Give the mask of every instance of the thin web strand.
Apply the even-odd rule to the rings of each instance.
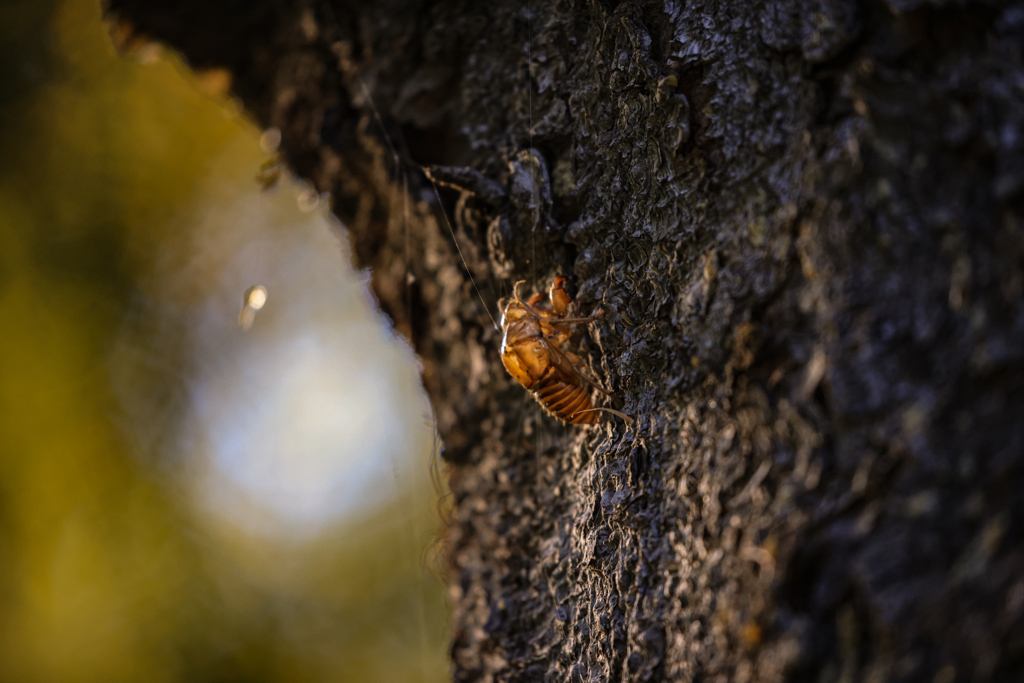
[[[485,302],[473,276],[467,261],[464,256],[458,240],[447,214],[444,209],[436,184],[427,174],[428,179],[430,179],[432,187],[447,226],[452,236],[458,252],[460,256],[475,290],[495,330],[501,331]]]
[[[495,330],[500,330],[482,295],[464,256],[453,228],[442,203],[436,183],[430,176],[423,167],[419,167],[431,184],[440,209],[454,241],[458,252],[483,307]],[[396,148],[386,130],[379,112],[375,105],[363,79],[357,74],[364,97],[371,109],[377,121],[379,127],[394,156],[397,165],[401,162]]]

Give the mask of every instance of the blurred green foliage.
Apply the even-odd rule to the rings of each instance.
[[[154,286],[153,265],[174,249],[169,233],[216,158],[219,170],[250,183],[262,160],[255,130],[198,89],[195,79],[171,56],[146,67],[116,55],[102,25],[98,0],[6,0],[0,11],[0,367],[0,681],[432,681],[447,678],[442,583],[424,566],[438,525],[423,484],[367,513],[359,524],[339,522],[312,541],[287,545],[199,522],[173,472],[138,456],[122,430],[121,409],[110,382],[110,356],[134,297]],[[140,378],[139,391],[166,392],[158,373]]]

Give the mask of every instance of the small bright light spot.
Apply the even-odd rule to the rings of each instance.
[[[267,299],[267,291],[262,285],[248,287],[243,294],[243,304],[242,309],[239,314],[238,323],[243,330],[247,331],[251,328],[255,318],[255,313],[263,307]]]
[[[267,301],[267,290],[261,285],[248,287],[243,294],[243,305],[238,320],[239,327],[246,331],[250,329],[255,319],[255,312],[261,309]]]
[[[262,286],[258,285],[247,289],[247,305],[256,310],[261,309],[267,300],[267,290]]]

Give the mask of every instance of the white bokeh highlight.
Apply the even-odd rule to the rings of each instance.
[[[410,347],[394,336],[343,252],[343,234],[321,211],[303,215],[291,204],[267,212],[268,197],[247,195],[224,206],[210,205],[194,233],[191,260],[178,277],[206,283],[187,315],[193,367],[188,383],[190,409],[182,425],[181,450],[189,454],[198,504],[214,516],[255,534],[310,537],[332,523],[356,516],[401,494],[407,476],[427,478],[433,427]],[[239,307],[243,292],[257,283],[266,289],[267,299],[248,327],[239,325]],[[298,189],[289,184],[276,194],[294,197]]]

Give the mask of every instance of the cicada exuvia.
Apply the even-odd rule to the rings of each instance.
[[[561,348],[571,337],[569,325],[593,322],[602,315],[603,311],[592,317],[575,318],[567,316],[571,299],[563,287],[565,277],[557,277],[549,289],[550,310],[539,306],[545,295],[539,294],[524,302],[517,293],[521,281],[515,285],[513,297],[502,305],[501,325],[503,336],[500,351],[502,361],[509,374],[525,387],[549,413],[570,424],[595,424],[598,420],[597,411],[604,411],[617,415],[631,423],[632,419],[620,412],[609,408],[594,408],[589,387],[609,394],[579,371],[580,358],[571,352]]]

